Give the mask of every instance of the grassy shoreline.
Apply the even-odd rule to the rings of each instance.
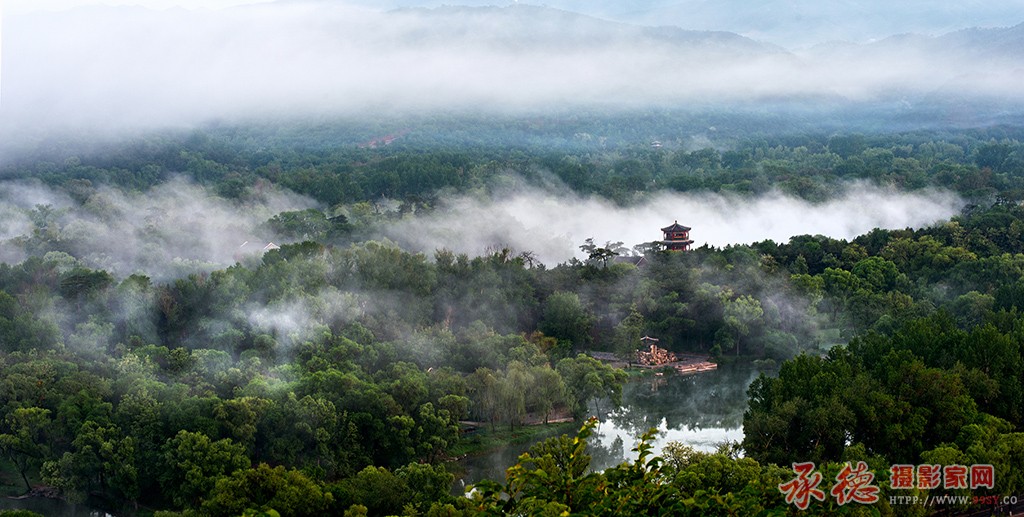
[[[450,452],[453,457],[460,458],[486,453],[505,446],[520,444],[532,441],[537,441],[552,435],[573,432],[580,424],[573,421],[546,424],[522,425],[510,431],[507,426],[497,425],[493,431],[488,427],[483,427],[463,437],[459,442]]]

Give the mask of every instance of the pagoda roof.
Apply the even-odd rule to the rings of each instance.
[[[686,226],[680,225],[676,220],[672,225],[661,229],[661,231],[665,232],[678,231],[688,231],[692,229]]]

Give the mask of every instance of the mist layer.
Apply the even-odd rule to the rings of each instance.
[[[130,128],[188,124],[228,118],[346,114],[373,116],[386,112],[451,111],[522,112],[579,106],[618,107],[675,106],[797,98],[817,102],[899,100],[910,110],[931,94],[955,95],[959,101],[1020,102],[1022,24],[1008,29],[967,31],[942,37],[893,37],[874,44],[819,47],[799,54],[734,33],[624,24],[554,9],[528,6],[409,9],[385,12],[334,2],[295,1],[253,5],[217,10],[151,10],[139,7],[94,7],[8,16],[4,21],[2,120],[22,130],[57,127]]]
[[[754,198],[702,192],[680,194],[664,193],[654,195],[637,206],[621,207],[605,199],[537,190],[497,196],[488,200],[465,197],[451,199],[436,213],[390,226],[384,231],[392,239],[407,246],[429,252],[441,248],[474,255],[496,248],[508,247],[520,251],[532,251],[544,263],[552,265],[581,256],[578,247],[588,237],[598,243],[622,241],[627,247],[662,239],[660,229],[676,221],[690,227],[694,246],[745,244],[767,239],[784,242],[797,235],[820,234],[835,238],[849,239],[875,228],[889,229],[926,226],[957,214],[965,202],[949,191],[931,190],[908,193],[855,183],[830,201],[816,204],[778,192]]]

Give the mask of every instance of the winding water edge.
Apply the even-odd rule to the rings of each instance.
[[[701,451],[713,451],[723,442],[743,441],[742,419],[747,406],[747,389],[761,372],[749,364],[734,364],[715,370],[689,375],[644,376],[628,382],[623,389],[623,404],[619,409],[600,416],[600,422],[589,442],[589,451],[592,457],[592,468],[602,470],[636,457],[632,450],[641,434],[653,427],[660,432],[653,444],[655,454],[659,454],[666,443],[677,441]],[[507,468],[516,462],[519,455],[529,450],[533,442],[502,447],[485,453],[464,458],[458,462],[465,472],[456,482],[454,492],[459,492],[461,487],[486,479],[502,482]]]

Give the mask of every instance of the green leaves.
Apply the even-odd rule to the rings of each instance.
[[[314,517],[325,514],[335,498],[330,492],[326,492],[300,471],[279,466],[273,468],[263,462],[258,467],[238,470],[229,476],[218,479],[214,488],[203,504],[203,513],[215,517],[226,517],[240,515],[251,509],[268,512],[272,510],[284,515],[300,517]]]
[[[138,478],[135,464],[136,458],[136,440],[132,437],[123,435],[117,427],[98,424],[90,420],[85,422],[74,438],[71,452],[65,452],[59,459],[46,462],[42,470],[44,481],[60,489],[70,500],[82,502],[92,491],[111,495],[126,500],[135,500],[139,494]]]
[[[598,421],[592,418],[585,423],[575,437],[562,436],[549,439],[533,447],[530,452],[520,456],[518,463],[507,470],[507,481],[504,486],[491,482],[483,482],[475,485],[474,504],[486,514],[510,514],[519,512],[544,515],[559,515],[565,512],[582,511],[594,502],[595,490],[599,490],[599,475],[588,473],[590,457],[586,452],[586,441],[591,435]]]
[[[571,342],[577,348],[585,346],[590,343],[592,339],[590,333],[593,322],[593,317],[584,306],[578,294],[569,292],[554,292],[546,301],[543,311],[543,315],[538,328],[546,335]]]
[[[232,474],[237,470],[249,467],[250,463],[244,446],[234,443],[229,439],[214,441],[205,435],[182,430],[173,438],[167,441],[163,448],[163,460],[165,467],[160,478],[161,488],[179,508],[195,508],[211,491],[220,477]]]
[[[18,470],[26,486],[26,491],[31,491],[31,486],[26,476],[29,469],[39,466],[49,453],[50,449],[48,437],[51,420],[49,410],[36,407],[30,408],[17,408],[5,417],[5,427],[11,432],[0,435],[0,450],[8,457]]]
[[[637,459],[597,472],[590,472],[586,446],[598,421],[592,418],[572,437],[565,435],[547,440],[535,446],[506,471],[506,484],[484,481],[474,486],[471,494],[474,511],[486,515],[583,515],[606,516],[633,515],[784,515],[788,509],[777,487],[792,472],[772,465],[762,466],[752,459],[739,457],[726,450],[710,453],[697,452],[677,444],[665,446],[666,460],[654,454],[653,443],[657,432],[654,428],[641,435],[634,450]]]
[[[621,402],[621,394],[622,384],[626,378],[626,374],[621,370],[613,368],[585,354],[580,354],[573,358],[566,358],[558,362],[556,368],[563,378],[567,389],[574,414],[579,418],[589,412],[588,405],[592,399],[597,406],[599,399],[606,397],[616,406]],[[599,411],[599,406],[594,408]]]

